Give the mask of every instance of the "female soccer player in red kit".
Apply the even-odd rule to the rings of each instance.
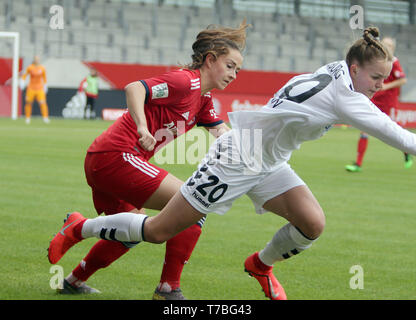
[[[376,107],[370,100],[381,87],[391,71],[393,58],[390,53],[378,39],[379,33],[378,27],[365,28],[362,36],[348,50],[345,60],[333,62],[321,67],[313,73],[295,76],[276,92],[266,105],[257,110],[243,110],[227,113],[233,130],[222,135],[214,142],[194,173],[181,187],[179,192],[174,196],[158,215],[150,217],[126,212],[87,220],[78,212],[73,212],[51,242],[48,252],[50,260],[56,262],[73,246],[83,240],[92,237],[100,237],[101,233],[113,230],[113,238],[122,241],[145,241],[153,243],[163,243],[212,212],[223,215],[231,208],[234,201],[245,194],[250,198],[257,214],[271,212],[285,219],[287,223],[278,229],[263,248],[247,257],[243,268],[258,281],[267,297],[273,300],[285,300],[288,296],[273,272],[274,265],[300,255],[317,241],[325,227],[326,221],[324,211],[308,186],[290,166],[289,161],[293,151],[298,150],[302,143],[320,138],[335,124],[348,124],[377,138],[393,147],[411,154],[416,154],[416,135],[402,128]],[[235,223],[247,223],[237,216]],[[263,234],[265,229],[259,228],[257,232]],[[222,261],[212,261],[220,267]]]
[[[393,59],[393,64],[391,72],[389,76],[384,82],[381,90],[377,92],[371,100],[381,111],[390,116],[392,108],[397,108],[399,100],[400,91],[400,87],[404,85],[407,81],[406,76],[401,66],[398,58],[394,56]],[[357,147],[357,155],[355,163],[345,167],[348,172],[361,172],[363,159],[368,145],[368,135],[361,131]],[[382,41],[383,45],[389,50],[392,55],[394,55],[396,44],[395,40],[389,37],[385,37]],[[404,153],[405,161],[405,168],[410,168],[413,162],[411,157],[408,153]]]
[[[151,78],[131,83],[125,87],[128,111],[95,140],[89,148],[85,160],[85,170],[87,181],[91,188],[94,205],[98,214],[104,213],[109,215],[125,211],[140,213],[142,208],[161,210],[180,188],[183,182],[163,169],[147,162],[164,144],[197,125],[206,127],[216,138],[230,129],[216,114],[210,93],[212,89],[224,89],[234,80],[241,67],[243,58],[241,52],[245,45],[247,23],[243,22],[238,28],[215,27],[211,26],[199,33],[193,45],[192,63],[185,68]],[[154,294],[153,299],[184,299],[180,289],[180,278],[184,265],[190,257],[201,233],[201,227],[206,219],[202,219],[167,242],[165,260],[160,282]],[[92,248],[88,254],[65,280],[61,293],[90,293],[99,291],[86,285],[85,281],[98,270],[108,266],[124,254],[137,243],[125,243],[112,241],[112,233],[109,229]],[[160,135],[167,139],[157,139]]]

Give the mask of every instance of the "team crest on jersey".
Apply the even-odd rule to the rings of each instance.
[[[169,94],[168,87],[167,83],[162,83],[152,87],[152,99],[166,98]]]

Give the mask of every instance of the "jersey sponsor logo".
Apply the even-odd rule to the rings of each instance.
[[[153,86],[152,87],[152,99],[155,99],[164,98],[168,97],[169,93],[168,87],[167,83],[163,83]]]
[[[191,81],[191,90],[195,90],[200,88],[200,78],[196,78],[198,79],[193,79],[189,80]]]
[[[210,109],[209,111],[211,116],[215,119],[219,118],[218,114],[217,114],[215,109]]]
[[[207,201],[204,201],[198,194],[197,195],[195,191],[193,191],[192,196],[205,207],[207,208],[210,207],[211,204],[206,202]]]
[[[164,127],[174,135],[177,135],[178,131],[178,129],[173,120],[172,122],[165,124],[163,124]]]
[[[184,113],[182,113],[182,116],[187,120],[189,120],[189,111],[188,111]]]

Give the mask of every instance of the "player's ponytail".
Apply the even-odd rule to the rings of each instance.
[[[354,62],[360,64],[358,65],[363,65],[375,59],[385,60],[392,61],[393,58],[391,54],[388,49],[384,46],[380,40],[380,35],[378,27],[368,27],[364,30],[362,38],[358,39],[350,48],[347,54],[346,59],[347,65],[350,67]]]
[[[246,35],[246,28],[249,26],[244,19],[238,28],[233,28],[211,25],[197,34],[196,40],[192,46],[193,51],[192,58],[192,63],[186,66],[186,68],[193,70],[201,68],[208,54],[212,54],[215,58],[228,53],[230,48],[241,52],[245,49]]]

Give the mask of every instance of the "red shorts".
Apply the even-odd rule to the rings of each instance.
[[[118,152],[105,152],[101,153],[87,153],[85,160],[84,167],[87,181],[92,189],[92,195],[95,208],[98,214],[104,213],[108,215],[117,213],[130,211],[135,208],[140,209],[150,196],[156,191],[160,184],[166,176],[168,172],[151,164],[137,156],[128,153]]]

